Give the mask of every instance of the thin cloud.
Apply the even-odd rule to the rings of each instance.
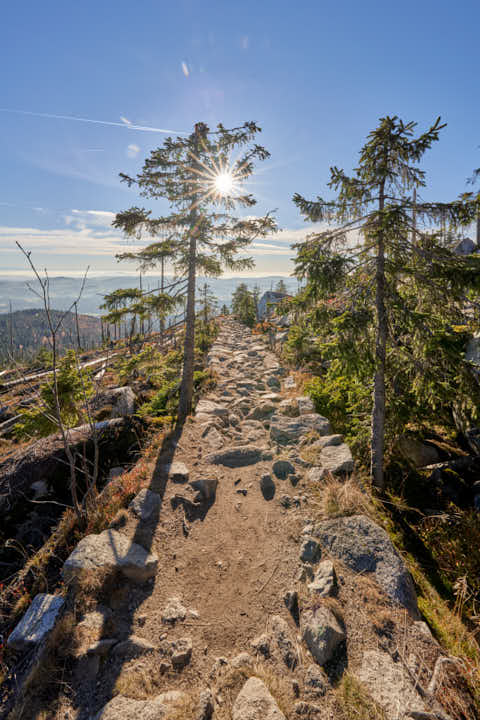
[[[171,134],[177,134],[184,135],[189,133],[181,131],[171,130],[147,126],[139,125],[130,122],[127,118],[121,117],[121,122],[107,121],[81,117],[75,116],[64,115],[21,110],[6,108],[0,108],[0,112],[30,116],[45,118],[88,123],[125,128],[138,131]]]
[[[127,149],[126,153],[129,158],[135,158],[138,154],[140,152],[140,148],[138,145],[134,144],[129,144],[127,148]]]
[[[181,64],[182,71],[185,76],[185,77],[189,77],[190,71],[186,62],[183,61]]]

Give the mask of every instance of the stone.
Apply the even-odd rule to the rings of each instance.
[[[270,627],[273,639],[275,642],[280,652],[281,657],[288,668],[292,670],[298,665],[298,655],[294,644],[291,639],[288,624],[281,616],[272,616],[270,623]]]
[[[357,573],[372,573],[378,584],[391,599],[411,612],[413,616],[418,617],[417,600],[412,580],[402,559],[393,545],[387,533],[369,518],[363,515],[338,518],[318,523],[315,534],[334,557],[338,558],[349,568]]]
[[[196,501],[203,501],[209,503],[213,502],[215,500],[218,483],[218,478],[202,478],[192,482],[190,484],[193,490],[197,491],[199,493],[199,497],[196,498]]]
[[[185,637],[174,641],[172,647],[172,654],[171,658],[173,667],[176,669],[181,669],[189,663],[192,655],[193,646],[191,638]]]
[[[417,691],[413,680],[400,661],[394,662],[389,654],[375,650],[368,650],[364,652],[361,664],[357,672],[358,678],[366,686],[372,697],[384,710],[388,720],[397,720],[399,708],[405,711],[407,718],[409,712],[422,712],[426,710],[425,704]]]
[[[251,645],[255,653],[263,655],[266,658],[270,657],[271,651],[270,643],[270,639],[268,635],[264,633],[263,635],[258,636],[251,641]]]
[[[136,700],[119,695],[112,699],[107,704],[94,718],[94,720],[161,720],[169,715],[169,710],[180,704],[187,696],[183,693],[176,691],[169,691],[160,695],[153,699],[149,700]]]
[[[261,402],[248,413],[247,419],[256,419],[258,420],[267,418],[271,416],[276,410],[276,405],[273,403],[265,400]]]
[[[125,386],[126,387],[114,388],[103,391],[93,400],[93,409],[97,412],[105,408],[109,408],[109,418],[115,418],[129,416],[134,414],[135,410],[136,397],[131,387]]]
[[[308,585],[308,588],[311,593],[318,597],[325,597],[333,595],[337,588],[337,581],[333,563],[329,560],[325,560],[319,564],[313,582]]]
[[[298,403],[296,398],[287,398],[279,403],[277,410],[278,413],[285,415],[289,417],[298,417],[299,415]]]
[[[232,720],[286,720],[274,699],[263,682],[258,677],[251,677],[246,682],[237,697],[233,706],[232,713]]]
[[[305,689],[306,693],[315,697],[320,697],[325,695],[329,687],[328,679],[324,671],[316,665],[310,664],[307,668],[305,673],[304,680]]]
[[[48,634],[53,628],[60,612],[64,606],[64,598],[58,595],[44,594],[42,593],[35,596],[30,606],[21,620],[10,635],[7,642],[8,647],[18,651],[28,650],[38,645]]]
[[[227,467],[233,468],[246,466],[258,463],[262,457],[263,448],[249,445],[245,446],[230,447],[215,453],[208,454],[204,459],[206,463],[217,465],[223,465]]]
[[[153,652],[157,650],[156,646],[147,640],[138,636],[132,635],[127,639],[116,644],[113,650],[113,654],[116,656],[122,656],[132,658],[141,656]]]
[[[320,479],[311,474],[311,480],[314,481],[321,479],[328,473],[335,475],[345,475],[353,472],[354,464],[351,452],[349,446],[344,443],[333,443],[325,444],[319,441],[305,448],[302,453],[304,458],[315,466],[319,466],[321,474]],[[334,439],[342,436],[329,436]]]
[[[63,576],[66,582],[70,582],[78,575],[85,571],[113,571],[118,570],[129,579],[136,583],[142,583],[154,576],[158,566],[158,559],[157,554],[149,553],[139,545],[130,541],[126,536],[115,530],[109,529],[97,535],[89,535],[82,539],[66,561],[63,568]]]
[[[278,390],[278,392],[281,388],[281,386],[280,382],[277,377],[273,376],[269,376],[266,380],[266,384],[273,390]]]
[[[296,382],[295,384],[295,380],[293,376],[289,376],[285,379],[284,384],[284,388],[285,390],[289,390],[295,388]]]
[[[285,593],[283,598],[285,604],[296,624],[299,625],[299,603],[298,592],[294,590],[290,590]]]
[[[161,504],[161,500],[158,494],[147,489],[142,489],[130,503],[129,508],[135,515],[145,522],[158,519]]]
[[[204,414],[209,415],[213,415],[219,417],[228,417],[229,411],[228,409],[219,404],[205,399],[201,399],[197,405],[195,411],[196,415],[200,415]]]
[[[273,441],[281,445],[285,445],[298,443],[302,436],[312,431],[315,431],[322,435],[330,434],[331,431],[329,421],[320,415],[314,413],[312,414],[307,414],[297,418],[289,418],[283,415],[276,414],[271,417],[270,424],[270,436]]]
[[[251,656],[247,652],[243,652],[238,655],[234,658],[232,660],[230,664],[233,668],[252,667],[253,665],[253,660]]]
[[[273,464],[273,471],[277,478],[282,479],[286,479],[287,477],[295,472],[295,468],[291,462],[287,460],[279,459],[281,460],[276,460]]]
[[[310,718],[319,718],[323,715],[322,708],[315,704],[304,701],[300,701],[295,704],[294,709],[296,714],[302,716],[307,716]]]
[[[207,689],[200,694],[197,710],[195,716],[195,720],[211,720],[214,710],[214,697],[212,691],[209,689]]]
[[[175,461],[162,467],[163,473],[167,474],[170,481],[178,483],[186,483],[189,478],[189,471],[187,467],[183,462]]]
[[[314,402],[308,396],[297,397],[297,402],[299,414],[301,416],[303,415],[315,413],[315,407]]]
[[[260,484],[260,488],[263,496],[265,500],[269,501],[274,498],[276,489],[275,484],[270,474],[265,474],[261,477]]]
[[[187,612],[186,608],[181,604],[180,598],[176,597],[169,598],[169,600],[161,615],[162,622],[169,624],[175,624],[176,622],[185,620]]]
[[[409,436],[401,435],[397,442],[398,448],[400,452],[405,458],[409,462],[415,467],[421,467],[437,463],[441,461],[441,456],[438,450],[433,445],[429,445]]]
[[[302,627],[303,625],[302,637],[316,662],[320,665],[323,665],[331,659],[336,649],[341,642],[345,640],[345,633],[332,611],[327,607],[323,605],[313,610],[302,613]]]
[[[300,560],[305,563],[313,563],[317,562],[320,558],[321,554],[321,550],[318,542],[311,538],[310,538],[303,541],[300,554]]]
[[[328,476],[328,472],[325,468],[319,467],[313,467],[308,471],[307,476],[307,481],[312,484],[319,483],[323,480]]]
[[[211,449],[216,450],[220,449],[224,444],[224,439],[218,429],[213,425],[208,424],[202,433],[202,437],[206,442]]]

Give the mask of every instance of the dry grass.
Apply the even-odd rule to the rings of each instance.
[[[371,517],[375,516],[375,510],[372,502],[368,495],[361,487],[356,479],[352,476],[344,480],[330,475],[320,483],[312,486],[310,490],[313,500],[313,504],[317,506],[322,516],[332,518],[348,516],[359,514],[364,514]]]
[[[386,716],[382,708],[375,702],[366,689],[354,676],[349,673],[345,673],[341,681],[337,690],[337,698],[346,720],[386,720]]]

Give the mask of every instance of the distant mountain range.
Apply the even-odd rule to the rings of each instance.
[[[104,295],[109,293],[119,288],[134,287],[139,287],[139,275],[121,275],[117,276],[93,277],[87,279],[83,293],[78,305],[79,312],[94,315],[102,314],[100,308]],[[296,291],[298,284],[296,280],[290,277],[268,276],[269,277],[249,278],[236,277],[228,278],[198,278],[198,288],[207,282],[220,304],[230,304],[232,295],[236,287],[241,283],[245,283],[251,288],[255,285],[259,286],[262,292],[273,289],[281,278],[285,283],[289,292]],[[14,311],[39,308],[39,298],[29,290],[25,279],[13,279],[0,277],[0,313],[9,313],[10,302]],[[50,306],[60,310],[65,310],[69,308],[77,296],[81,285],[79,278],[61,276],[50,278]],[[142,278],[143,288],[151,288],[158,287],[160,283],[160,277],[153,275],[148,275]]]
[[[44,346],[48,351],[50,347],[48,342],[49,328],[45,311],[37,309],[15,311],[10,314],[0,314],[0,359],[6,359],[13,344],[14,355],[28,357],[34,355]],[[83,314],[78,314],[78,331],[82,348],[87,349],[99,345],[101,341],[101,323],[99,318]],[[70,348],[76,347],[77,329],[74,313],[68,312],[65,317],[57,337],[59,351],[62,352]],[[63,314],[56,310],[51,310],[52,323],[57,323]]]

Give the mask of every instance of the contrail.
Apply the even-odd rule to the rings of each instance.
[[[106,121],[73,116],[62,115],[29,111],[4,108],[0,108],[0,112],[2,112],[46,118],[52,119],[67,120],[111,126],[126,128],[132,130],[170,134],[189,134],[184,132],[138,125],[131,123],[125,119],[123,122]]]

